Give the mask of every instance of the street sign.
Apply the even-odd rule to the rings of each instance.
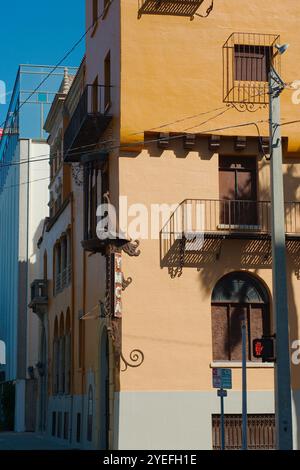
[[[213,388],[222,389],[232,389],[232,373],[231,369],[223,368],[213,368],[212,370],[213,384]]]
[[[217,396],[221,398],[227,397],[227,390],[222,389],[218,389],[220,390],[217,390]]]

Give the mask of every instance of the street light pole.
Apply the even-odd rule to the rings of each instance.
[[[247,352],[246,347],[247,349],[246,336],[247,335],[246,328],[246,322],[245,318],[243,318],[241,330],[242,330],[242,450],[247,450],[247,437],[248,427],[247,404]]]
[[[270,141],[271,163],[271,201],[272,223],[272,259],[273,295],[273,306],[276,334],[275,393],[276,426],[277,448],[281,450],[289,450],[293,448],[292,433],[291,390],[290,357],[289,327],[288,308],[287,279],[286,256],[285,223],[284,197],[282,167],[282,148],[280,124],[280,94],[284,88],[284,84],[275,69],[271,67],[269,83],[270,99]]]

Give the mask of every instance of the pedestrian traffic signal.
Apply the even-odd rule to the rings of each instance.
[[[262,359],[262,362],[274,362],[274,339],[271,337],[264,337],[260,339],[254,339],[253,342],[253,355],[255,358]]]

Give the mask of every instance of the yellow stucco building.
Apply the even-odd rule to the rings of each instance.
[[[48,395],[44,425],[53,437],[69,439],[71,445],[87,448],[138,449],[210,449],[219,447],[219,400],[212,386],[212,367],[232,367],[233,387],[226,399],[227,447],[238,448],[241,444],[241,317],[247,324],[249,444],[250,448],[273,448],[275,444],[274,403],[274,363],[262,363],[253,356],[252,342],[254,338],[274,333],[272,306],[272,257],[271,252],[269,114],[268,76],[272,60],[287,85],[282,95],[282,130],[284,149],[283,173],[286,207],[287,258],[291,355],[299,337],[299,271],[300,219],[299,190],[300,168],[299,110],[297,85],[300,50],[297,21],[300,11],[299,1],[290,0],[283,16],[281,2],[274,0],[243,2],[236,0],[212,1],[101,0],[86,2],[86,56],[69,89],[54,102],[47,124],[52,152],[59,145],[60,164],[53,172],[53,205],[60,194],[61,200],[57,210],[51,213],[39,245],[48,287],[47,330]],[[116,207],[122,233],[117,240],[99,240],[97,206],[108,201]],[[299,448],[300,385],[297,360],[292,367],[293,430],[294,447]],[[276,44],[290,43],[290,49],[282,58],[276,54]]]

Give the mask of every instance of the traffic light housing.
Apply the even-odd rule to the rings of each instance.
[[[263,338],[253,340],[253,355],[255,358],[262,359],[262,362],[274,362],[274,338],[272,337],[261,337]]]

